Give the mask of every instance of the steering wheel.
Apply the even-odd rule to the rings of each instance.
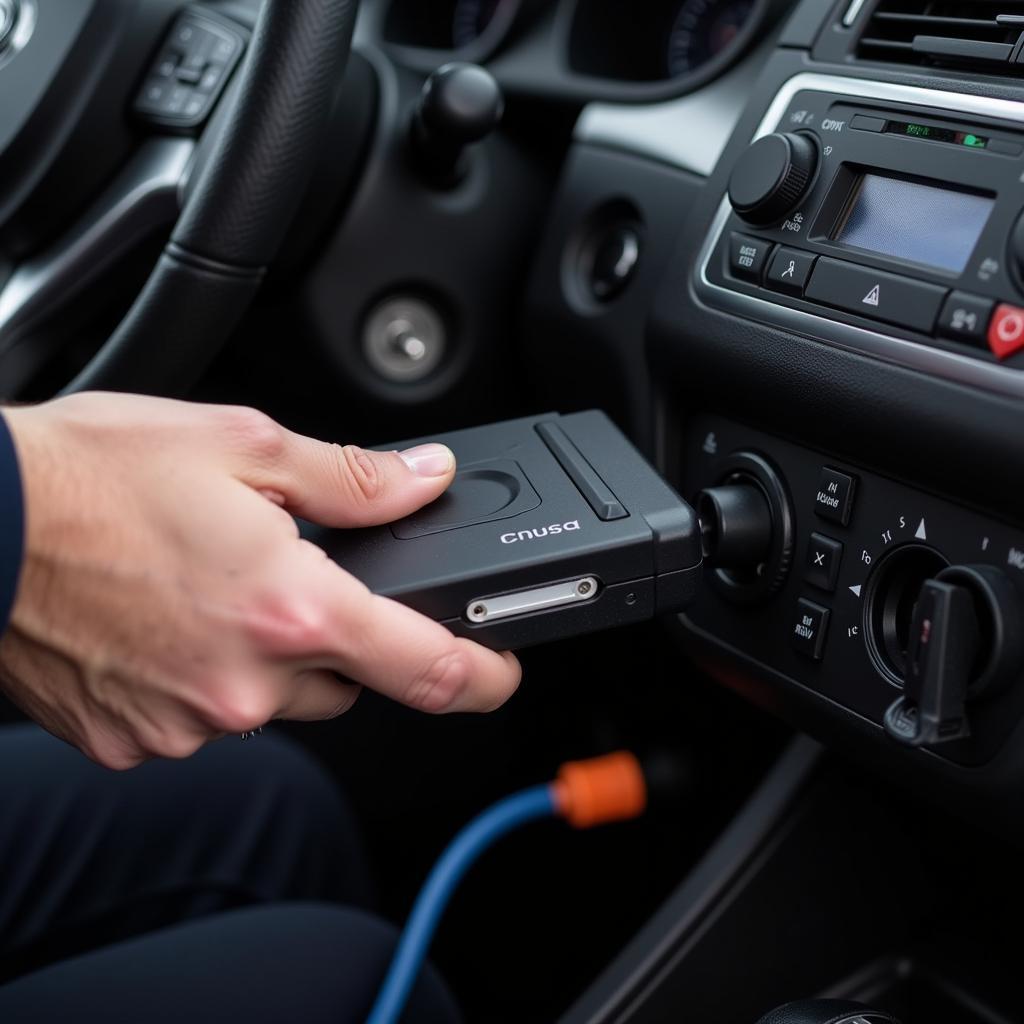
[[[153,271],[118,327],[63,393],[92,389],[131,390],[169,394],[180,393],[195,381],[228,337],[251,302],[296,213],[322,141],[335,88],[346,67],[358,0],[264,0],[239,77],[233,105],[226,111],[205,160],[195,162],[178,219]]]

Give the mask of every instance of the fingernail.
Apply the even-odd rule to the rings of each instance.
[[[437,477],[445,475],[450,472],[454,465],[455,459],[450,449],[440,444],[427,444],[398,453],[407,466],[418,476],[427,477]]]

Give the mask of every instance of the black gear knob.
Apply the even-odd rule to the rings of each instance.
[[[759,1020],[757,1024],[899,1024],[898,1020],[886,1012],[870,1008],[862,1004],[846,1000],[821,1000],[813,999],[793,1002],[772,1010]]]
[[[491,73],[478,65],[462,62],[453,62],[444,65],[432,73],[425,83],[413,118],[412,141],[416,163],[429,182],[439,187],[450,187],[458,183],[466,172],[466,148],[486,137],[499,123],[504,111],[504,97],[500,86]]]

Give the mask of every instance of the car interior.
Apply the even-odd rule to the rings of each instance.
[[[753,1024],[782,1005],[808,1001],[768,1020],[991,1024],[1024,1020],[1016,930],[1024,905],[1018,870],[1024,831],[1024,485],[1024,328],[1024,2],[1008,0],[284,0],[0,0],[0,399],[25,403],[88,387],[255,406],[303,434],[376,448],[520,418],[602,411],[694,512],[703,570],[675,608],[602,619],[600,628],[550,628],[522,651],[523,685],[508,705],[487,716],[426,717],[369,693],[335,722],[273,726],[310,750],[350,797],[363,831],[383,915],[400,924],[439,853],[464,823],[500,797],[552,777],[560,763],[627,749],[671,778],[643,818],[586,832],[542,822],[506,837],[463,880],[429,953],[470,1023]]]

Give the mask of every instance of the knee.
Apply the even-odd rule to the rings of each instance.
[[[228,941],[224,948],[238,949],[249,942],[255,945],[255,959],[259,959],[264,943],[287,953],[279,962],[285,974],[297,972],[289,981],[295,991],[318,992],[318,1004],[334,1003],[340,1020],[364,1021],[377,995],[398,940],[398,931],[391,924],[357,909],[307,903],[296,903],[248,909],[221,916],[220,927],[234,934],[221,936]],[[461,1017],[455,1002],[437,971],[428,963],[422,970],[412,991],[405,1020],[435,1024],[457,1024]]]

